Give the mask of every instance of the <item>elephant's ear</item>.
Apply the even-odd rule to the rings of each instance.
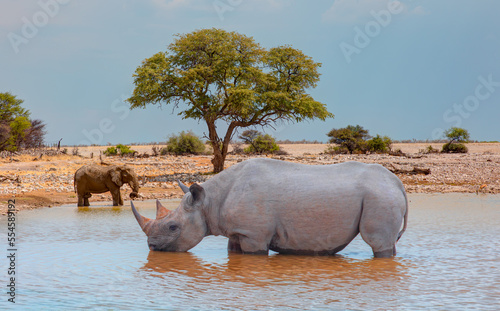
[[[123,184],[121,176],[121,169],[119,168],[114,168],[110,173],[113,184],[114,182],[117,186],[121,187]]]

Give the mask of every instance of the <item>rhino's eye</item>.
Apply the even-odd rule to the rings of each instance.
[[[178,226],[176,225],[170,225],[169,228],[170,232],[171,230],[172,232],[177,230],[178,228]]]

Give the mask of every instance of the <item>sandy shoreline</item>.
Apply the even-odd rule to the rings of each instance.
[[[380,163],[389,169],[403,172],[415,169],[430,169],[430,175],[398,173],[408,193],[443,193],[450,192],[473,193],[500,193],[500,143],[480,143],[468,144],[469,154],[423,154],[418,151],[424,149],[430,144],[409,143],[392,145],[394,150],[401,149],[408,156],[372,155],[328,155],[322,154],[327,145],[322,144],[292,144],[280,145],[289,155],[267,157],[288,161],[316,165],[333,164],[348,161],[358,161],[368,163]],[[79,147],[79,156],[64,155],[46,156],[23,155],[0,159],[0,211],[3,215],[7,207],[7,200],[16,198],[16,208],[21,209],[76,203],[77,199],[73,189],[73,174],[82,165],[100,162],[98,154],[108,148],[104,146]],[[127,164],[134,168],[141,180],[140,200],[172,198],[181,197],[182,193],[175,183],[175,179],[180,179],[187,183],[203,181],[211,177],[211,156],[167,156],[132,158],[102,156],[103,161],[112,164]],[[258,156],[229,155],[226,161],[226,168],[241,161]],[[89,202],[110,201],[111,197],[109,193],[93,195]],[[152,154],[152,146],[145,145],[131,147],[141,154]],[[121,188],[124,199],[128,199],[130,188],[126,185]],[[438,150],[442,144],[432,144]],[[90,158],[92,152],[94,157]]]

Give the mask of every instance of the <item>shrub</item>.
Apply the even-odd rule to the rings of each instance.
[[[439,150],[432,147],[432,145],[429,145],[426,149],[422,150],[421,154],[422,153],[431,154],[435,153],[439,153]]]
[[[381,137],[381,136],[377,134],[376,136],[366,142],[366,147],[368,151],[379,153],[386,153],[390,152],[392,143],[392,140],[388,137],[387,136]]]
[[[347,149],[350,154],[357,153],[365,151],[365,144],[366,140],[370,137],[367,130],[362,127],[358,125],[355,126],[349,125],[347,127],[338,129],[333,129],[326,135],[330,138],[329,143],[338,144],[344,148],[341,150]]]
[[[234,143],[232,146],[233,148],[231,152],[233,154],[242,154],[244,151],[242,147],[242,143]]]
[[[464,144],[460,143],[454,143],[451,142],[444,144],[442,148],[442,153],[467,153],[468,151],[468,149]]]
[[[280,151],[280,147],[276,143],[275,139],[271,135],[267,134],[263,135],[263,134],[253,130],[244,131],[240,138],[246,140],[244,141],[250,145],[244,149],[244,152],[249,153],[257,153],[262,154],[275,153]]]
[[[353,154],[359,154],[367,152],[386,153],[390,153],[391,151],[392,140],[387,136],[382,137],[378,134],[372,138],[369,134],[369,132],[359,125],[354,126],[349,124],[347,127],[338,129],[333,129],[326,135],[330,138],[329,142],[338,146],[330,146],[323,152],[330,154],[342,154],[346,153]]]
[[[117,155],[117,151],[116,147],[113,146],[109,147],[102,153],[108,156],[115,155]]]
[[[187,154],[202,154],[205,150],[205,146],[203,142],[202,142],[200,138],[190,131],[186,132],[182,131],[179,135],[174,135],[170,136],[167,142],[166,152],[171,153],[178,155]],[[164,153],[164,148],[161,152],[162,156]]]
[[[137,151],[130,149],[130,147],[122,144],[119,144],[115,146],[108,147],[103,153],[108,156],[117,155],[119,154],[123,156],[124,155],[128,155],[133,154]]]
[[[344,146],[340,146],[328,145],[324,152],[324,153],[329,154],[348,154],[350,153],[348,149]]]

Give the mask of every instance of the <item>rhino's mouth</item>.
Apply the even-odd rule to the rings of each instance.
[[[175,246],[162,247],[155,244],[148,244],[150,251],[170,252],[177,252],[177,250]]]

